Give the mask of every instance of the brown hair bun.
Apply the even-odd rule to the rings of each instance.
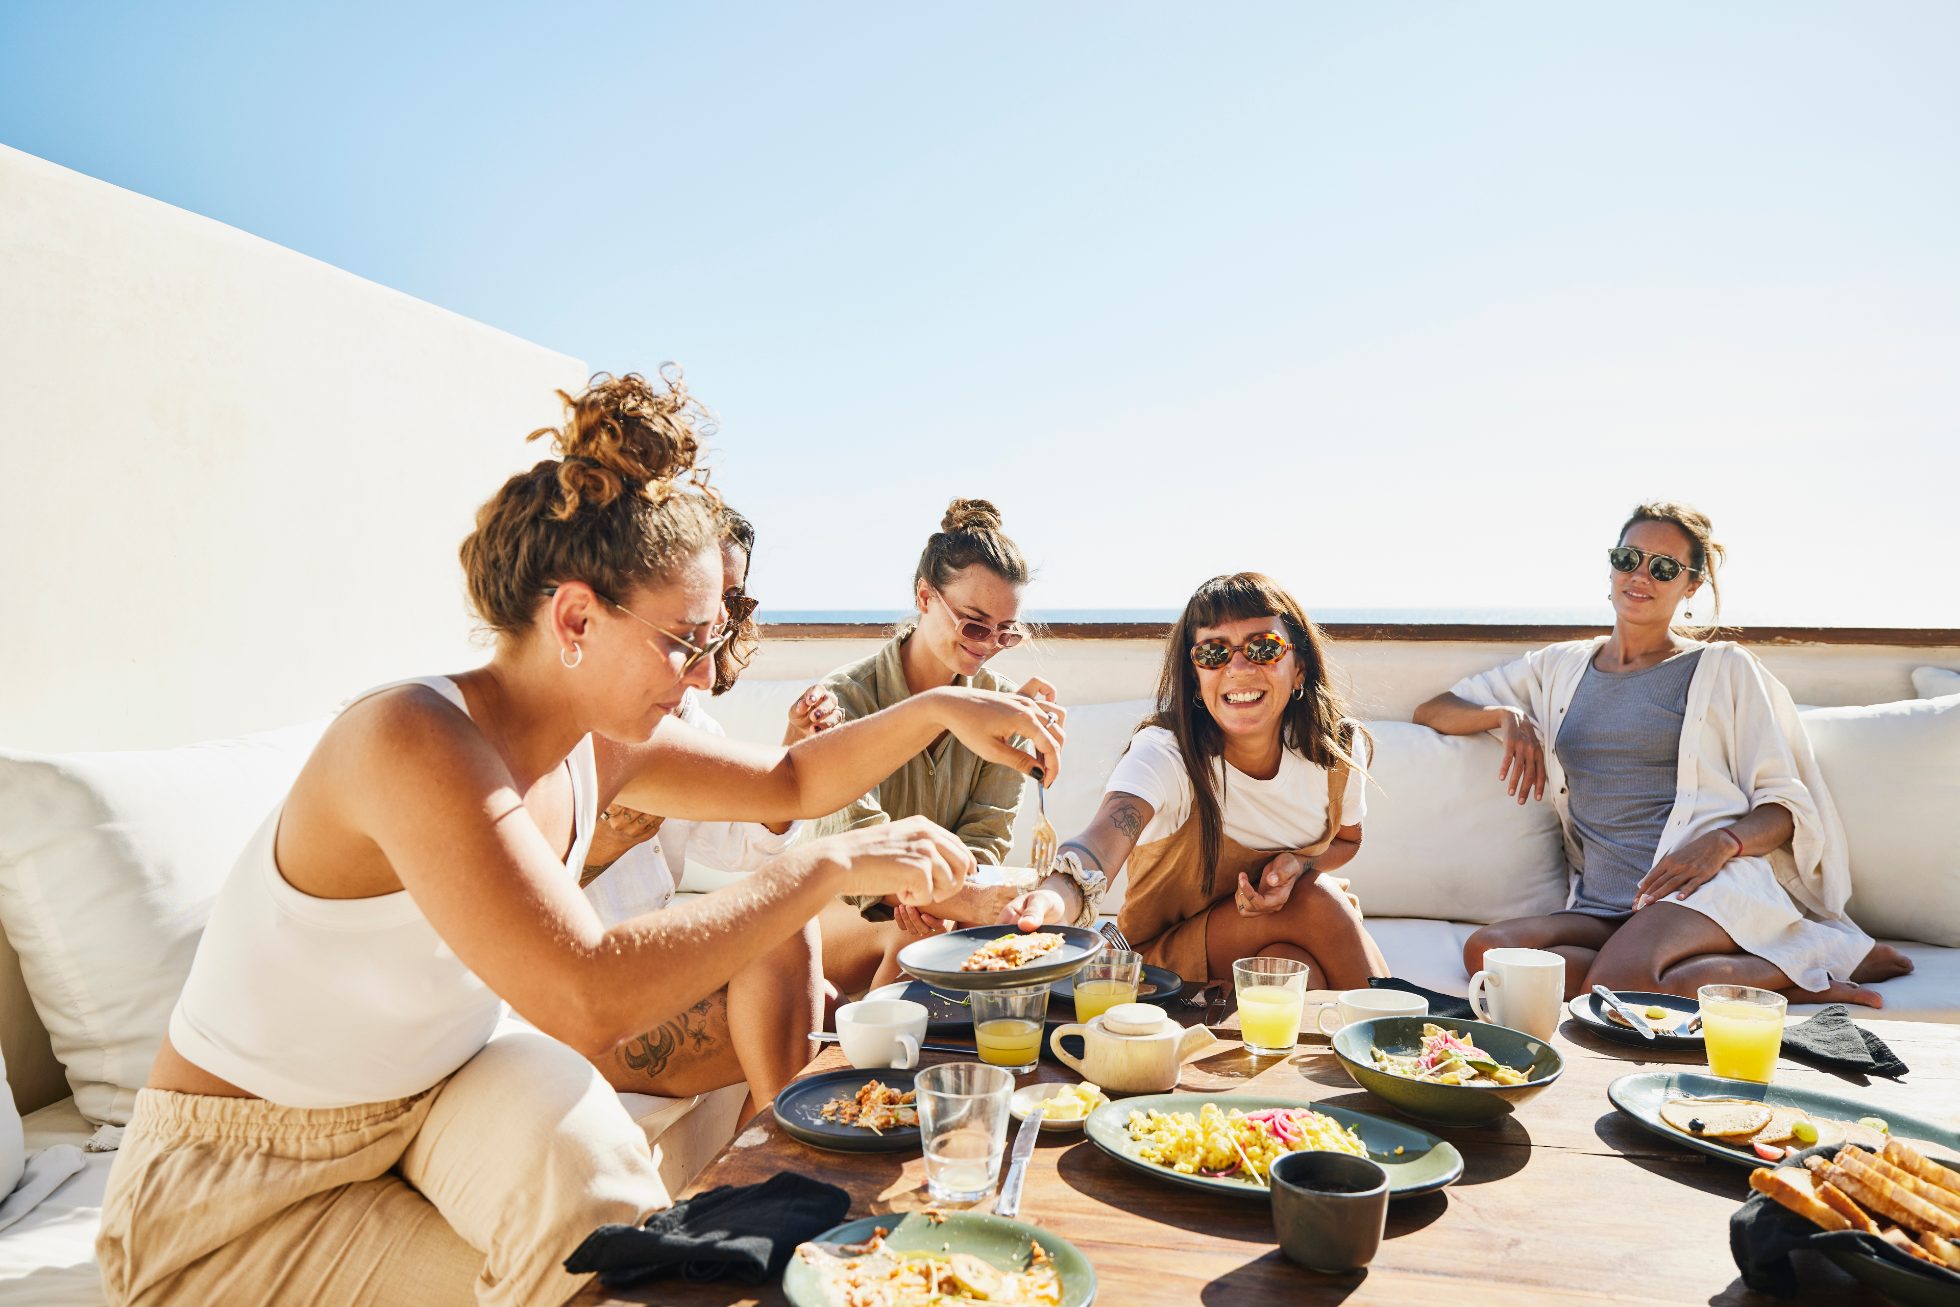
[[[667,366],[658,387],[638,374],[597,374],[578,396],[557,392],[567,408],[564,424],[531,432],[527,441],[548,435],[561,458],[546,459],[511,477],[478,511],[475,528],[459,550],[472,605],[484,622],[498,633],[517,635],[528,629],[545,592],[561,582],[582,581],[617,603],[636,585],[664,579],[688,558],[717,545],[717,499],[708,486],[708,469],[699,462],[704,437],[713,431],[711,415],[686,392],[678,367]]]
[[[1025,585],[1030,578],[1030,570],[1017,545],[1002,531],[1002,515],[992,502],[975,498],[953,498],[943,517],[940,531],[930,536],[915,570],[914,586],[923,581],[937,590],[946,587],[966,568],[977,564],[985,567],[1010,584]]]
[[[713,432],[712,417],[687,391],[679,367],[664,365],[659,388],[635,372],[618,377],[597,373],[577,397],[557,391],[567,410],[564,425],[533,430],[526,440],[549,436],[561,460],[557,477],[562,497],[553,515],[566,521],[585,503],[602,509],[628,490],[650,489],[656,499],[665,495],[675,481],[687,475],[696,486],[705,486],[705,470],[696,473],[703,437]]]
[[[1000,512],[990,501],[974,498],[954,498],[941,521],[941,531],[945,533],[968,531],[1000,532],[1003,524]]]

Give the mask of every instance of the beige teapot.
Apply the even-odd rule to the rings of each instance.
[[[1146,1003],[1119,1004],[1085,1024],[1065,1024],[1055,1030],[1050,1044],[1057,1058],[1098,1086],[1119,1093],[1164,1092],[1176,1087],[1182,1062],[1219,1042],[1203,1026],[1181,1027],[1164,1011]],[[1081,1036],[1085,1048],[1079,1059],[1062,1048],[1063,1038],[1072,1035]]]

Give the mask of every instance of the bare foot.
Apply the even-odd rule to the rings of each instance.
[[[1842,1003],[1878,1008],[1884,1007],[1883,999],[1876,991],[1862,988],[1855,982],[1833,980],[1824,991],[1795,991],[1794,995],[1798,1001],[1809,1003]]]
[[[1852,974],[1851,979],[1859,984],[1870,984],[1887,980],[1911,973],[1914,969],[1913,962],[1894,946],[1884,943],[1876,943]]]

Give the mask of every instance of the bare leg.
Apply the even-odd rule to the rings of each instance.
[[[1660,901],[1633,915],[1600,952],[1594,971],[1599,981],[1612,987],[1668,993],[1691,998],[1699,986],[1709,984],[1738,984],[1777,991],[1798,1002],[1842,1002],[1882,1008],[1882,997],[1851,982],[1834,980],[1824,991],[1799,990],[1779,967],[1741,950],[1730,935],[1710,917],[1684,905]]]
[[[1318,973],[1310,975],[1309,985],[1340,989],[1364,986],[1370,978],[1390,974],[1384,956],[1362,925],[1362,918],[1345,896],[1314,877],[1303,876],[1285,905],[1276,912],[1254,917],[1242,916],[1230,900],[1222,900],[1207,910],[1206,937],[1209,973],[1215,977],[1229,977],[1234,960],[1257,956],[1280,956],[1306,960]]]
[[[1594,981],[1589,977],[1599,951],[1621,923],[1580,913],[1563,912],[1541,916],[1507,920],[1479,928],[1467,939],[1464,950],[1465,971],[1472,974],[1482,969],[1484,953],[1491,948],[1506,947],[1532,948],[1555,952],[1565,959],[1565,998],[1588,992]]]
[[[898,978],[896,955],[909,938],[894,922],[867,922],[855,908],[841,901],[828,904],[820,915],[823,974],[841,994],[858,994]]]
[[[1887,980],[1911,973],[1914,969],[1914,964],[1904,953],[1892,945],[1880,942],[1875,944],[1851,975],[1851,980],[1859,984],[1869,984]]]

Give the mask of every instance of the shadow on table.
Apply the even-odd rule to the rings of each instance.
[[[1464,1174],[1453,1185],[1457,1186],[1477,1185],[1505,1178],[1521,1171],[1530,1161],[1531,1134],[1513,1117],[1506,1117],[1490,1125],[1462,1127],[1437,1126],[1405,1118],[1380,1099],[1364,1090],[1320,1099],[1316,1103],[1359,1112],[1424,1129],[1456,1146],[1464,1159]]]
[[[1224,1240],[1273,1244],[1275,1239],[1269,1206],[1263,1195],[1249,1191],[1245,1197],[1227,1196],[1150,1178],[1115,1160],[1087,1141],[1057,1158],[1057,1176],[1076,1192],[1114,1209],[1113,1219],[1161,1224]]]
[[[1342,1302],[1361,1287],[1367,1276],[1367,1270],[1338,1275],[1315,1272],[1290,1262],[1276,1248],[1266,1256],[1223,1275],[1206,1284],[1200,1294],[1200,1301],[1208,1307],[1241,1307],[1245,1304],[1273,1300],[1274,1279],[1281,1277],[1296,1281],[1300,1291],[1287,1294],[1288,1300],[1333,1303]]]
[[[1628,1162],[1652,1173],[1716,1196],[1732,1198],[1739,1202],[1748,1195],[1747,1169],[1706,1157],[1689,1149],[1671,1147],[1633,1124],[1621,1113],[1612,1110],[1595,1120],[1594,1133],[1597,1138]]]

